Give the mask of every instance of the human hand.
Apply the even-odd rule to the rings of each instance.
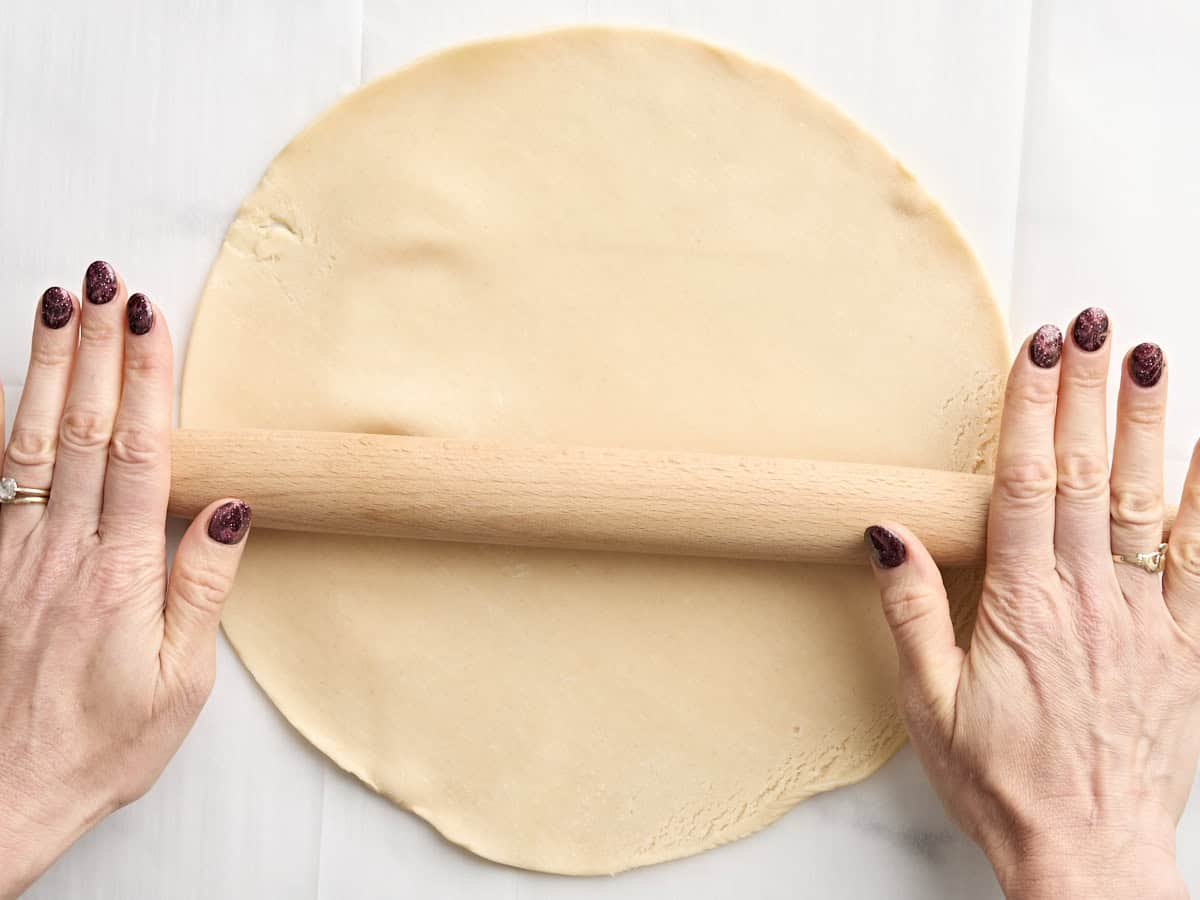
[[[1107,316],[1093,308],[1076,318],[1066,347],[1057,329],[1046,325],[1025,343],[1009,375],[988,526],[988,552],[983,591],[969,650],[957,648],[940,573],[915,534],[892,522],[867,529],[867,541],[900,660],[900,709],[919,757],[949,813],[985,851],[1010,897],[1186,896],[1175,864],[1175,828],[1192,785],[1200,743],[1200,447],[1193,459],[1162,577],[1113,560],[1112,554],[1153,552],[1162,540],[1163,426],[1167,386],[1161,350],[1142,344],[1126,357],[1120,389],[1114,452],[1110,474],[1106,436]]]
[[[16,896],[94,822],[148,791],[192,725],[212,686],[219,613],[237,568],[251,514],[245,503],[229,500],[213,503],[197,517],[181,540],[168,579],[164,529],[169,488],[173,363],[167,324],[142,294],[127,298],[123,282],[111,267],[99,261],[87,269],[84,305],[62,288],[50,288],[42,297],[35,322],[29,371],[4,462],[4,472],[24,488],[51,488],[48,504],[3,505],[0,519],[0,779],[0,897]]]

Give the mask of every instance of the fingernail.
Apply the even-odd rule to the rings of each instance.
[[[889,569],[897,567],[906,561],[907,555],[905,545],[899,537],[889,530],[880,526],[872,526],[867,528],[864,534],[865,542],[876,565],[882,568]]]
[[[129,329],[133,335],[144,335],[150,331],[154,322],[154,313],[153,306],[145,295],[141,293],[136,293],[128,299],[126,312]]]
[[[46,290],[41,297],[41,320],[48,328],[58,329],[66,325],[70,320],[73,313],[73,302],[69,293],[60,287],[55,286]]]
[[[1149,388],[1157,384],[1162,374],[1164,358],[1161,348],[1156,344],[1147,342],[1137,345],[1130,353],[1128,367],[1132,380],[1140,386]]]
[[[1061,331],[1055,326],[1049,324],[1041,327],[1034,334],[1030,342],[1029,351],[1032,362],[1040,368],[1046,369],[1054,367],[1060,359],[1063,344]]]
[[[1073,338],[1077,346],[1085,351],[1092,352],[1103,346],[1107,337],[1109,328],[1109,320],[1107,315],[1101,308],[1091,307],[1080,313],[1076,319],[1073,330]]]
[[[114,269],[106,262],[97,260],[88,267],[85,277],[85,297],[91,304],[100,305],[110,302],[115,296],[117,292],[117,277]]]
[[[241,541],[249,528],[251,520],[251,508],[243,501],[236,500],[226,502],[217,508],[210,519],[207,531],[211,539],[225,545],[235,545]]]

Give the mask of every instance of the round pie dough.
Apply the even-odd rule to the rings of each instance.
[[[953,225],[895,158],[836,109],[779,72],[691,39],[632,30],[579,29],[463,46],[423,60],[350,95],[303,132],[274,161],[230,228],[203,295],[187,359],[181,421],[187,427],[317,429],[792,456],[983,471],[989,466],[1008,344],[981,269]],[[865,778],[904,740],[893,702],[895,659],[868,569],[505,548],[259,531],[252,534],[224,627],[246,666],[287,718],[334,761],[474,853],[511,865],[565,874],[608,873],[695,853],[754,832],[809,795]],[[971,572],[950,577],[958,618],[965,618],[978,579]]]

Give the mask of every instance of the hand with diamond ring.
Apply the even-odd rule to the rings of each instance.
[[[957,646],[939,571],[917,536],[896,522],[870,527],[866,536],[900,661],[900,706],[914,745],[948,812],[986,852],[1008,897],[1184,897],[1187,893],[1175,863],[1175,831],[1195,775],[1200,733],[1200,447],[1193,460],[1165,559],[1165,574],[1157,572],[1163,528],[1163,439],[1167,378],[1162,351],[1154,344],[1139,344],[1124,359],[1111,468],[1106,435],[1106,388],[1110,349],[1107,315],[1092,307],[1074,319],[1066,346],[1057,327],[1045,326],[1024,343],[1009,375],[991,500],[985,580],[969,649]]]
[[[96,262],[86,270],[82,303],[68,291],[54,286],[43,293],[36,314],[28,374],[4,459],[0,496],[0,759],[0,897],[15,897],[85,830],[108,813],[140,796],[152,785],[192,725],[212,686],[219,613],[237,568],[250,518],[249,507],[232,498],[214,502],[197,517],[182,539],[168,575],[164,529],[170,478],[173,363],[170,337],[161,315],[143,294],[128,296],[122,279],[108,263]]]

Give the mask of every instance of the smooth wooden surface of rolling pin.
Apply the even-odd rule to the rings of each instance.
[[[170,513],[189,517],[215,498],[232,495],[250,502],[257,527],[527,546],[832,563],[864,563],[863,528],[882,520],[902,521],[920,535],[938,562],[951,567],[982,562],[991,477],[909,468],[746,456],[500,443],[437,438],[315,432],[267,431],[212,432],[181,430],[174,437]]]

